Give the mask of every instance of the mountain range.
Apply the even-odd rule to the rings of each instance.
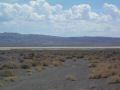
[[[51,36],[47,35],[31,34],[27,34],[11,33],[0,33],[0,47],[40,47],[38,46],[42,47],[41,46],[47,47],[45,46],[120,46],[120,38],[114,37],[115,38],[111,37],[67,37]]]

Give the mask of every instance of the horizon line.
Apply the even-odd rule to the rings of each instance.
[[[92,39],[92,37],[105,38],[120,38],[120,37],[116,36],[101,36],[103,35],[99,36],[89,35],[90,36],[85,35],[87,36],[65,36],[55,35],[43,34],[37,33],[39,34],[35,33],[26,33],[12,32],[0,32],[0,34],[14,34],[27,35],[36,35],[47,36],[60,37],[66,38],[70,38],[83,37],[89,37],[87,38],[91,37]]]

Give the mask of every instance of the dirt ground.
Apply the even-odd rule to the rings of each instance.
[[[90,79],[91,69],[91,65],[90,67],[91,61],[93,65],[92,68],[95,69],[97,68],[99,71],[99,67],[95,67],[94,65],[96,65],[100,66],[101,62],[104,67],[100,67],[104,70],[107,67],[103,65],[107,65],[106,63],[110,64],[111,65],[114,61],[116,66],[114,68],[118,69],[119,67],[119,50],[112,50],[112,54],[113,54],[112,56],[110,51],[110,54],[109,51],[100,51],[96,53],[96,51],[92,52],[89,52],[91,55],[88,54],[88,51],[83,53],[78,52],[74,51],[74,52],[68,55],[68,54],[68,52],[64,53],[66,52],[63,53],[63,51],[59,52],[58,51],[52,51],[52,55],[51,52],[43,52],[43,54],[40,53],[42,52],[36,52],[39,54],[35,56],[34,57],[37,57],[36,59],[41,58],[45,60],[46,58],[47,63],[41,64],[45,66],[44,69],[39,72],[35,70],[35,66],[33,69],[33,67],[28,69],[25,68],[27,67],[21,68],[23,69],[19,68],[15,69],[15,66],[14,68],[18,78],[15,80],[9,81],[0,87],[0,90],[120,90],[120,84],[118,80],[117,82],[119,83],[111,83],[113,84],[108,83],[109,79],[109,76],[108,78],[104,78]],[[11,53],[11,51],[6,54],[5,53],[5,52],[0,53],[1,56],[0,61],[6,65],[7,62],[6,59],[8,60],[8,57],[11,57],[11,59],[11,60],[14,59],[14,60],[15,62],[22,59],[20,57],[14,50],[14,53]],[[34,60],[33,56],[33,54],[31,54],[32,50],[29,55],[25,53],[25,55],[26,55],[24,59],[27,60],[32,60],[30,59],[26,59],[26,58],[30,57]],[[1,63],[1,67],[2,66],[0,73],[2,70],[6,70],[6,67],[9,70],[8,68],[11,68],[9,63],[9,67],[8,66],[5,66],[3,67]],[[63,59],[68,59],[66,60],[61,60],[61,58],[58,56],[63,56],[65,57],[65,53],[68,57]],[[97,55],[98,56],[101,55],[101,57],[100,59],[96,59]],[[51,65],[47,65],[50,64],[54,62],[54,63],[55,66]],[[79,55],[84,55],[82,54],[86,55],[86,57],[84,57]],[[23,50],[22,53],[19,55],[23,56]],[[54,57],[55,55],[56,56],[60,58],[59,59],[57,58]],[[105,72],[101,73],[100,74],[100,75],[104,74]],[[91,58],[94,60],[89,60],[89,58]],[[31,64],[30,63],[27,62],[27,65]],[[52,58],[53,59],[55,58],[55,60],[53,62]],[[75,57],[75,54],[79,54],[77,55]],[[43,57],[38,57],[40,55]],[[120,74],[119,73],[115,74],[116,75]],[[60,59],[61,62],[58,62]],[[54,52],[54,55],[54,56],[53,55],[53,52]],[[5,60],[2,59],[6,58]],[[106,58],[106,62],[105,59],[106,57],[108,60]],[[14,58],[13,57],[10,56],[14,56],[14,57]],[[103,56],[105,57],[105,58],[104,59]],[[19,57],[17,58],[15,58],[15,57]],[[55,62],[56,60],[57,60],[57,62]],[[18,64],[18,63],[19,62],[15,63]],[[24,64],[23,61],[22,64]],[[108,54],[105,53],[107,52]],[[50,56],[48,55],[51,54]],[[69,56],[72,55],[74,56]],[[108,56],[110,56],[111,54],[111,57]],[[112,57],[113,59],[110,58]],[[100,60],[102,61],[98,61],[99,60]],[[60,63],[63,62],[62,64]],[[111,66],[110,68],[111,71]],[[99,73],[98,71],[97,74]],[[9,75],[11,74],[10,72]],[[49,61],[48,59],[49,57]],[[26,72],[27,70],[27,74]],[[0,78],[1,80],[1,76]]]

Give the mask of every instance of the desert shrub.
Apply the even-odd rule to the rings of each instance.
[[[19,66],[19,64],[15,62],[8,62],[6,63],[2,65],[1,64],[1,69],[17,69]]]
[[[42,66],[38,66],[34,68],[36,69],[35,70],[39,72],[42,71],[43,67]]]
[[[62,63],[59,61],[54,61],[56,60],[52,61],[52,65],[57,66],[61,65]]]
[[[20,59],[19,62],[22,63],[24,62],[24,59]]]
[[[78,59],[81,59],[85,57],[82,55],[80,55],[75,57]]]
[[[49,66],[49,61],[48,60],[44,60],[44,61],[40,63],[44,66]]]
[[[89,78],[91,79],[95,79],[106,78],[109,76],[110,76],[110,75],[109,71],[100,70],[98,69],[94,69],[91,73]]]
[[[30,69],[33,65],[34,61],[31,59],[26,59],[26,61],[25,59],[23,63],[21,63],[21,68],[26,69]]]
[[[116,83],[120,83],[120,75],[113,75],[115,76],[111,76],[109,82],[109,83],[113,84]]]
[[[112,69],[112,64],[107,62],[102,62],[100,63],[96,63],[98,64],[93,63],[92,62],[93,65],[91,69],[90,79],[97,79],[102,78],[106,78],[110,76],[115,74],[114,69]],[[97,66],[93,67],[95,65],[94,64]]]
[[[77,79],[78,78],[74,75],[68,75],[67,77],[66,75],[66,80],[72,81],[76,81]]]
[[[0,72],[0,76],[3,77],[8,77],[15,76],[15,72],[14,71],[10,69],[5,69],[7,70],[3,70]]]
[[[94,74],[96,73],[92,74],[94,73],[90,74],[89,79],[100,79],[101,78],[100,74],[96,74],[98,73]]]
[[[26,64],[22,64],[21,67],[23,69],[30,69],[31,67],[31,65]]]
[[[66,59],[72,59],[74,57],[70,56],[67,56]]]
[[[32,69],[27,69],[28,74],[30,72],[32,72]]]
[[[65,62],[65,57],[64,59],[60,59],[61,62]]]
[[[91,63],[87,66],[89,66],[89,68],[95,68],[96,66],[96,64],[95,63]]]
[[[18,78],[15,76],[8,76],[10,77],[5,77],[4,79],[5,81],[9,81],[13,82]]]
[[[32,69],[28,69],[27,71],[28,75],[32,75]]]

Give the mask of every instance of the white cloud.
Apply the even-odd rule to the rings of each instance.
[[[36,24],[39,22],[49,23],[53,29],[60,30],[71,30],[71,31],[75,29],[78,31],[84,30],[89,31],[99,31],[100,29],[105,30],[109,28],[109,29],[113,30],[116,23],[120,23],[120,9],[116,6],[111,4],[105,3],[104,6],[104,12],[99,12],[101,13],[95,12],[93,11],[91,6],[89,4],[85,4],[75,5],[68,9],[64,10],[62,5],[58,4],[56,5],[52,5],[45,0],[38,0],[34,1],[30,1],[29,3],[23,4],[13,3],[15,4],[5,3],[0,3],[0,22],[14,22],[18,23],[19,21],[24,22],[37,22]],[[118,24],[118,27],[114,29],[118,30],[120,29]]]
[[[3,17],[5,18],[0,21],[7,20],[11,20],[9,19],[13,20],[18,19],[27,21],[26,20],[30,21],[28,20],[31,20],[36,21],[48,19],[54,21],[52,20],[62,21],[62,19],[65,20],[85,20],[89,21],[87,20],[100,21],[106,21],[111,19],[112,18],[119,18],[120,16],[120,10],[114,5],[106,3],[104,5],[105,13],[100,14],[92,11],[92,7],[90,5],[86,4],[75,5],[70,8],[67,10],[63,10],[63,6],[58,4],[56,5],[51,5],[45,0],[38,0],[36,1],[31,1],[27,4],[17,4],[19,3],[12,4],[4,3],[0,3],[0,17],[3,18]]]
[[[44,15],[40,15],[40,13],[38,16],[38,13],[34,11],[34,8],[27,4],[25,4],[21,5],[16,3],[14,4],[0,3],[0,18],[6,18],[4,19],[5,21],[10,20],[21,20],[25,21],[34,20],[32,21],[38,20],[36,21],[41,20],[44,18]],[[6,19],[7,18],[9,19]]]
[[[81,4],[83,5],[75,5],[71,8],[73,19],[87,19],[87,21],[90,17],[89,16],[89,12],[91,11],[91,7],[90,6],[86,4]]]
[[[105,13],[109,15],[114,19],[120,19],[120,9],[116,6],[112,4],[105,3],[104,6],[104,7],[106,11]]]

